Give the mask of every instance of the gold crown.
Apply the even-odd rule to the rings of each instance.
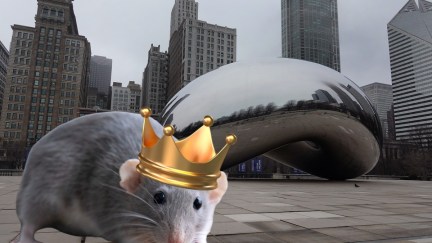
[[[220,176],[220,169],[230,147],[237,139],[235,135],[230,135],[226,136],[226,144],[217,155],[213,145],[210,128],[213,124],[213,119],[209,116],[205,116],[203,122],[204,125],[196,131],[190,136],[177,142],[171,137],[175,131],[171,125],[165,126],[163,130],[164,135],[161,139],[157,136],[152,127],[149,118],[152,111],[148,108],[144,108],[140,112],[144,119],[142,138],[142,147],[139,156],[140,163],[137,166],[137,171],[143,175],[166,184],[172,185],[185,188],[201,190],[209,190],[217,188],[217,180]]]

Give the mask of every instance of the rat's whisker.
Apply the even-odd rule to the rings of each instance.
[[[160,226],[157,222],[150,218],[141,214],[134,212],[127,212],[123,213],[119,213],[120,216],[127,217],[131,217],[135,218],[149,221],[155,225],[156,226]]]
[[[139,186],[142,191],[146,193],[149,197],[149,198],[153,198],[153,195],[149,192],[147,188],[146,188],[142,185],[140,184]],[[152,205],[148,203],[147,205],[155,212],[157,212],[157,211],[154,205]],[[143,200],[140,196],[136,195],[136,196],[141,198]],[[160,215],[159,218],[161,219]]]
[[[118,187],[112,186],[107,184],[101,183],[101,185],[102,185],[109,188],[127,195],[132,196],[132,197],[137,199],[148,206],[154,211],[156,212],[156,211],[153,207],[152,205],[151,205],[143,199],[140,197],[134,194],[126,192],[126,191]]]
[[[111,224],[111,226],[104,228],[103,231],[104,234],[112,234],[116,232],[123,232],[127,231],[128,235],[138,234],[139,235],[147,235],[153,231],[156,226],[157,225],[152,225],[136,223],[132,223],[122,222],[124,223],[116,224]],[[139,229],[137,233],[136,230]],[[112,221],[108,221],[106,222],[110,222]],[[143,234],[146,233],[148,234]]]
[[[150,239],[147,237],[149,236],[137,235],[131,238],[132,242],[144,242],[153,243],[157,243],[155,239],[154,238]]]
[[[110,168],[106,168],[102,166],[100,167],[103,168],[106,170],[108,170],[114,174],[119,176],[119,175],[118,171],[114,171],[116,170]]]
[[[146,225],[133,223],[125,223],[121,224],[116,224],[104,229],[104,234],[107,235],[114,235],[119,234],[115,232],[121,232],[121,234],[126,235],[128,240],[125,242],[145,242],[154,243],[158,242],[154,239],[154,228]]]
[[[109,188],[121,193],[132,196],[132,197],[137,199],[143,203],[150,207],[151,210],[153,210],[153,212],[158,212],[154,205],[152,205],[139,196],[134,194],[129,193],[122,189],[118,187],[116,187],[103,183],[100,184],[102,185]],[[153,197],[150,192],[146,188],[141,185],[140,184],[140,188],[151,197]],[[162,216],[158,213],[156,214],[160,221],[162,221]]]
[[[122,224],[122,227],[127,228],[152,228],[156,226],[153,225],[149,225],[134,223],[136,224],[130,223],[126,223],[128,224]]]

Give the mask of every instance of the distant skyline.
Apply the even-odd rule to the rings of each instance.
[[[151,44],[160,45],[162,50],[168,50],[171,10],[174,4],[174,0],[151,1],[147,0],[130,0],[125,4],[115,0],[74,0],[74,8],[80,34],[86,36],[91,44],[92,55],[105,56],[113,60],[112,82],[122,82],[125,86],[131,79],[141,84],[142,74],[147,63],[147,52]],[[338,0],[339,28],[341,63],[341,73],[351,79],[360,86],[376,82],[391,84],[390,66],[387,33],[387,24],[407,2],[407,0],[375,0]],[[281,0],[217,0],[196,0],[199,4],[198,18],[207,22],[237,29],[237,61],[244,61],[262,58],[281,57]],[[34,17],[36,13],[37,0],[1,0],[0,7],[18,11],[3,11],[0,17],[0,40],[9,48],[12,31],[10,26],[15,24],[29,26],[34,26]]]

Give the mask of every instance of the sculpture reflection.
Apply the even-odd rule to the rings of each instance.
[[[168,103],[161,115],[161,124],[173,124],[176,128],[176,138],[184,138],[201,126],[201,119],[204,115],[211,114],[215,120],[212,130],[216,150],[223,146],[219,141],[224,141],[225,134],[236,133],[238,141],[226,158],[222,169],[228,168],[236,164],[262,154],[280,162],[324,178],[335,179],[347,179],[357,177],[370,171],[378,161],[382,137],[379,119],[371,104],[364,94],[352,81],[335,71],[319,64],[293,59],[274,59],[254,62],[239,62],[227,65],[198,78],[177,93]]]

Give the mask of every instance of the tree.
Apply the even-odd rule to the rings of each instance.
[[[27,146],[25,141],[15,141],[4,140],[0,141],[0,149],[1,155],[0,153],[1,158],[0,160],[1,164],[0,166],[1,168],[12,169],[23,169],[23,167],[26,157],[28,150]]]

